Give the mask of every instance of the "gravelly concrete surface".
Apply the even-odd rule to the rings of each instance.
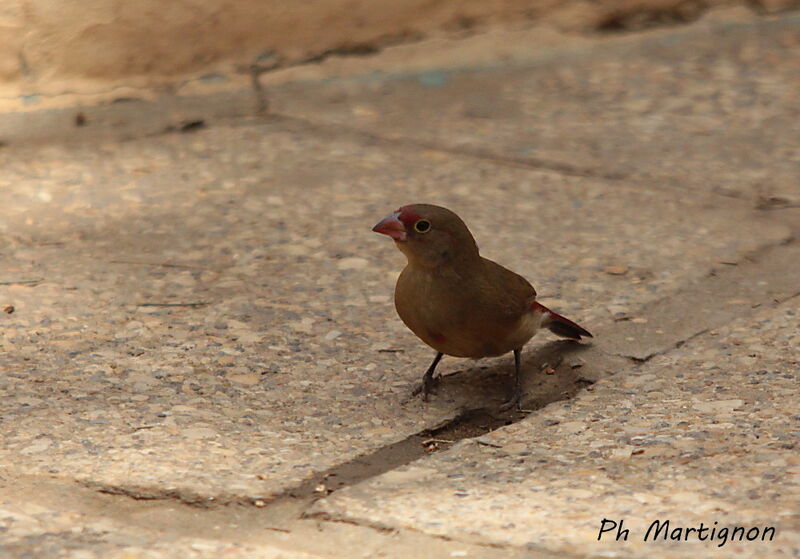
[[[589,549],[604,556],[637,557],[738,556],[757,557],[795,557],[800,550],[800,457],[797,451],[800,417],[797,406],[798,358],[796,349],[800,343],[800,319],[796,298],[780,306],[737,321],[713,335],[702,336],[636,370],[601,381],[572,400],[553,404],[534,417],[475,439],[464,440],[451,449],[340,492],[317,503],[314,510],[338,518],[381,525],[411,527],[442,536],[581,553]],[[670,527],[731,526],[776,526],[775,541],[681,542],[642,541],[652,520],[671,520]],[[603,518],[624,521],[631,534],[627,542],[616,542],[612,531],[596,542]]]
[[[391,244],[369,231],[371,224],[406,200],[436,200],[458,209],[472,226],[485,252],[534,280],[545,302],[594,326],[706,273],[712,263],[737,259],[760,246],[779,242],[789,234],[786,226],[761,220],[744,204],[700,192],[680,196],[592,179],[515,169],[442,153],[369,147],[365,142],[274,125],[252,124],[101,146],[28,148],[3,152],[4,234],[3,281],[35,281],[3,287],[3,298],[17,310],[4,316],[4,417],[4,457],[25,471],[52,473],[155,494],[183,491],[185,498],[267,498],[318,471],[441,422],[466,404],[467,393],[437,400],[435,405],[399,404],[431,357],[394,316],[389,296],[402,258]],[[486,385],[468,378],[460,384],[477,400]],[[612,264],[629,270],[622,276],[603,271]],[[504,385],[482,397],[501,399]]]
[[[0,551],[6,557],[36,557],[82,559],[106,558],[111,559],[158,559],[176,557],[191,559],[213,559],[221,557],[230,557],[274,559],[314,559],[315,555],[260,545],[252,545],[222,542],[218,539],[188,538],[164,542],[147,530],[133,530],[124,524],[94,519],[87,520],[76,516],[65,515],[56,510],[42,509],[35,505],[14,505],[0,508],[4,530]]]
[[[401,79],[388,75],[275,88],[272,99],[282,116],[220,121],[198,131],[110,141],[113,106],[100,133],[73,141],[0,146],[0,419],[0,549],[14,556],[120,557],[341,555],[354,535],[374,540],[361,555],[414,556],[682,555],[714,549],[658,545],[592,543],[602,517],[624,517],[634,533],[651,514],[692,521],[776,522],[781,538],[768,548],[735,544],[752,557],[798,553],[796,437],[797,347],[797,223],[788,207],[800,198],[797,152],[797,20],[792,14],[777,22],[714,23],[596,42],[598,49],[555,45],[530,63],[418,74]],[[585,350],[537,339],[525,353],[528,400],[538,410],[525,420],[328,497],[313,510],[360,525],[283,517],[282,501],[269,500],[339,464],[441,425],[467,410],[495,406],[507,395],[509,359],[443,362],[444,373],[455,372],[428,405],[406,397],[433,355],[403,327],[392,308],[391,292],[404,259],[387,240],[369,231],[388,211],[410,201],[429,201],[455,208],[470,225],[485,255],[529,277],[545,304],[581,322],[598,336]],[[127,495],[74,510],[14,485],[21,478],[46,480],[64,489]],[[178,506],[128,526],[120,498]],[[180,504],[204,505],[203,518],[245,515],[235,539],[227,522],[219,534]],[[246,537],[264,519],[282,522],[274,538]],[[377,524],[399,530],[395,537],[363,527]],[[548,375],[560,352],[570,357]],[[575,399],[558,402],[602,378]]]

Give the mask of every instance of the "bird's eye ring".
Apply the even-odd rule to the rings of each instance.
[[[419,233],[426,233],[430,231],[431,227],[431,223],[426,220],[422,219],[417,221],[414,225],[414,230]]]

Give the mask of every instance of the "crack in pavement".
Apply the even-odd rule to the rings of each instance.
[[[185,505],[203,508],[209,508],[215,505],[222,506],[235,503],[246,503],[242,498],[229,498],[217,496],[210,497],[187,491],[170,489],[163,489],[152,487],[127,486],[104,483],[92,480],[79,480],[75,483],[85,488],[104,494],[127,497],[134,500],[143,501],[151,501],[162,500],[175,501]],[[252,499],[248,499],[247,503],[252,505]]]
[[[603,350],[613,355],[645,362],[656,356],[676,348],[697,336],[722,325],[743,313],[747,313],[763,305],[781,303],[795,296],[800,269],[795,263],[800,262],[800,244],[790,237],[780,243],[768,245],[741,259],[736,265],[711,270],[707,276],[681,289],[644,306],[635,316],[645,320],[645,324],[624,320],[618,321],[604,330],[600,338]]]

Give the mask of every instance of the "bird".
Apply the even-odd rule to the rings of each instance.
[[[497,356],[513,352],[515,367],[514,387],[510,397],[500,408],[504,411],[521,406],[522,392],[520,366],[522,347],[543,327],[561,337],[577,340],[594,337],[589,331],[537,302],[537,292],[525,278],[493,261],[481,256],[474,237],[465,223],[456,213],[444,207],[428,204],[409,204],[401,207],[377,223],[372,230],[390,237],[408,261],[397,279],[394,296],[395,308],[403,323],[421,340],[436,351],[435,358],[423,376],[421,384],[412,394],[421,392],[424,402],[439,377],[434,378],[435,369],[444,355],[476,359]]]

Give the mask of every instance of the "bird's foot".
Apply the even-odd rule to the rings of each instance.
[[[514,409],[518,411],[521,410],[521,404],[522,394],[521,390],[515,390],[510,399],[501,405],[499,409],[501,411],[506,411]]]
[[[415,386],[411,394],[412,397],[422,394],[422,400],[427,402],[429,394],[436,392],[435,388],[439,385],[441,378],[441,374],[434,377],[423,377],[422,382]]]

